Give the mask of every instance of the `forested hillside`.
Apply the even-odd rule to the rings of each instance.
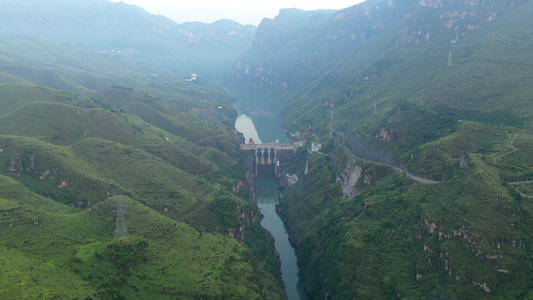
[[[121,99],[120,106],[108,104],[105,97],[97,95],[93,98],[28,84],[5,84],[0,87],[2,98],[0,152],[2,231],[2,273],[6,275],[2,290],[3,295],[10,298],[26,295],[66,298],[84,297],[145,297],[156,294],[160,298],[236,297],[281,298],[280,286],[276,278],[277,262],[264,232],[248,199],[242,155],[230,129],[221,123],[210,123],[148,96],[133,98],[134,90],[118,88],[109,89],[101,93],[114,93],[113,99]],[[124,203],[123,216],[127,232],[119,231],[117,203]],[[72,278],[64,285],[64,277]]]
[[[279,264],[269,234],[260,226],[257,211],[250,197],[243,156],[237,143],[243,138],[233,127],[236,113],[230,104],[235,100],[199,73],[192,81],[189,69],[178,62],[166,65],[148,60],[146,53],[117,52],[118,47],[151,46],[153,51],[170,51],[165,42],[182,43],[174,37],[153,36],[149,44],[140,35],[124,37],[124,45],[118,45],[117,35],[125,30],[140,33],[139,27],[157,24],[173,31],[178,30],[177,25],[166,19],[149,15],[141,9],[105,1],[87,3],[85,8],[68,1],[38,1],[34,3],[1,1],[3,29],[0,38],[0,205],[0,299],[61,299],[286,299],[279,277]],[[120,28],[102,31],[90,26],[81,30],[82,19],[97,22],[126,17],[117,14],[118,9],[135,20],[120,24]],[[242,42],[228,41],[223,33],[217,32],[204,44],[228,43],[229,48],[242,47]],[[213,25],[223,31],[231,31],[241,26],[229,20]],[[205,24],[187,24],[188,32],[212,31]],[[94,18],[94,10],[106,13],[102,19]],[[94,43],[108,38],[113,41],[108,45]]]
[[[531,225],[531,181],[533,175],[531,117],[533,110],[528,83],[532,81],[531,26],[532,4],[528,1],[370,1],[336,12],[295,13],[287,10],[275,19],[261,24],[254,45],[234,65],[233,76],[239,83],[281,95],[286,100],[284,125],[293,138],[323,144],[319,154],[300,153],[300,165],[293,167],[301,181],[285,190],[280,210],[285,216],[298,252],[299,265],[304,272],[309,292],[317,299],[394,299],[398,298],[465,299],[518,299],[531,297]]]
[[[304,141],[288,171],[300,180],[283,191],[278,211],[284,216],[310,296],[316,299],[532,299],[533,155],[531,84],[533,77],[532,1],[524,0],[370,0],[339,11],[283,9],[275,19],[265,19],[258,28],[242,26],[226,19],[212,24],[192,23],[178,25],[163,17],[150,15],[138,7],[101,0],[84,2],[54,0],[17,2],[0,0],[0,291],[0,298],[205,299],[286,299],[271,236],[259,225],[259,214],[249,192],[245,159],[237,143],[245,140],[233,127],[237,114],[232,105],[235,100],[208,79],[261,96],[247,101],[262,101],[272,94],[285,103],[267,103],[272,107],[284,107],[284,128],[293,141]]]

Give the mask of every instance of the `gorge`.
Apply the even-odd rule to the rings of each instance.
[[[259,212],[262,216],[261,224],[265,229],[269,231],[274,239],[275,248],[279,256],[281,267],[281,274],[287,296],[289,300],[305,300],[310,299],[306,293],[303,278],[298,269],[295,250],[289,241],[289,237],[287,231],[281,218],[277,213],[276,206],[279,202],[279,190],[281,179],[274,174],[259,177],[252,172],[248,175],[253,177],[255,196]],[[244,135],[246,142],[251,140],[257,143],[267,142],[289,142],[283,131],[279,130],[281,123],[277,123],[280,119],[281,112],[276,110],[273,106],[268,107],[262,106],[254,107],[255,102],[249,101],[258,96],[257,91],[253,91],[247,92],[241,89],[240,92],[234,95],[238,100],[237,104],[241,114],[237,119],[235,125],[236,129]],[[260,110],[267,108],[267,116],[261,116],[270,121],[258,122],[260,125],[256,126],[253,118],[247,116],[247,114],[254,115],[250,112]],[[271,96],[268,103],[275,103],[282,100]],[[266,132],[270,133],[265,139],[257,133],[260,132]],[[254,163],[249,161],[251,171],[254,170]],[[255,160],[255,151],[253,151],[253,156],[252,160]],[[263,98],[269,98],[269,95],[263,95]]]
[[[180,24],[130,5],[102,0],[87,1],[39,0],[17,1],[0,0],[0,250],[1,298],[88,299],[404,299],[533,299],[533,181],[533,104],[531,100],[533,76],[533,1],[521,0],[369,0],[346,9],[309,11],[283,9],[275,19],[265,19],[257,28],[225,20],[210,24],[194,23]],[[289,178],[290,185],[269,177]]]

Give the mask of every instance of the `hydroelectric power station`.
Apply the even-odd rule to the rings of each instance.
[[[280,179],[280,186],[286,186],[285,169],[292,163],[297,147],[291,144],[281,144],[277,141],[276,143],[264,144],[248,143],[250,144],[241,144],[241,148],[247,155],[247,161],[250,171],[250,176],[256,178],[276,178]]]

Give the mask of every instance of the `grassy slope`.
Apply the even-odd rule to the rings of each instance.
[[[82,47],[64,44],[57,44],[29,37],[10,36],[0,39],[0,83],[11,83],[15,82],[30,83],[63,90],[82,95],[91,95],[113,85],[142,89],[161,100],[178,104],[184,109],[211,104],[213,99],[222,103],[230,103],[234,100],[213,84],[201,79],[191,83],[184,80],[189,74],[183,75],[168,70],[134,62],[125,58],[108,54],[99,53]]]
[[[226,158],[225,168],[237,167],[238,162],[221,152],[210,147],[201,146],[187,140],[205,143],[203,139],[224,134],[221,130],[209,132],[207,123],[198,119],[193,124],[194,130],[188,130],[185,123],[178,121],[179,117],[166,117],[172,122],[181,124],[180,130],[174,130],[179,136],[162,130],[131,115],[111,111],[100,108],[82,108],[60,103],[40,102],[31,102],[1,117],[2,128],[4,134],[33,137],[56,145],[55,147],[35,141],[26,139],[15,143],[6,138],[12,148],[5,146],[6,150],[4,158],[5,172],[20,176],[27,173],[22,179],[30,182],[46,173],[59,173],[59,176],[48,175],[54,179],[46,184],[41,180],[34,184],[42,192],[56,190],[63,180],[70,186],[53,193],[59,199],[66,202],[76,199],[68,190],[84,198],[90,198],[94,178],[100,178],[99,195],[95,200],[86,200],[94,203],[104,199],[103,193],[113,189],[134,194],[137,189],[144,192],[136,195],[145,203],[150,202],[161,210],[165,207],[175,216],[197,201],[194,197],[211,199],[207,195],[219,189],[199,177],[210,176],[223,182],[230,189],[235,182],[227,182],[227,174],[217,166],[219,158]],[[60,158],[68,154],[73,154],[62,162]],[[112,187],[101,182],[111,183]],[[13,165],[14,171],[8,170]],[[183,199],[177,202],[174,198]]]
[[[164,217],[131,199],[126,202],[128,206],[126,216],[129,234],[128,240],[113,241],[114,215],[112,198],[82,212],[69,214],[38,210],[21,204],[24,200],[2,200],[2,211],[5,215],[2,219],[2,251],[17,258],[1,267],[6,274],[3,293],[7,296],[34,295],[41,293],[64,298],[92,296],[97,290],[102,296],[112,294],[129,299],[156,295],[161,299],[213,297],[259,298],[261,292],[255,281],[249,253],[245,247],[236,241],[222,236],[199,232],[189,226]],[[65,285],[57,285],[55,274],[73,278]],[[130,245],[138,247],[134,254],[119,252],[121,246],[126,247]],[[24,268],[12,269],[16,265]]]
[[[455,44],[450,45],[451,34],[447,31],[434,35],[427,42],[396,47],[396,42],[401,26],[391,24],[354,52],[347,52],[340,63],[323,72],[323,76],[310,83],[307,89],[291,95],[287,108],[288,115],[284,125],[291,131],[305,131],[311,124],[321,131],[326,131],[330,121],[323,105],[326,100],[336,104],[334,128],[347,124],[354,133],[371,139],[382,127],[386,127],[390,112],[398,109],[397,105],[402,102],[408,102],[432,109],[444,116],[450,115],[455,120],[473,120],[492,125],[523,127],[523,119],[528,119],[533,109],[527,95],[528,91],[526,83],[531,81],[531,51],[531,35],[527,30],[533,5],[526,3],[500,14],[496,20],[485,24],[476,30],[470,31]],[[452,65],[447,67],[449,51],[452,51]],[[377,106],[377,115],[373,114],[375,102]],[[366,81],[363,76],[370,76]]]
[[[0,249],[11,260],[0,272],[7,274],[1,293],[9,297],[38,296],[66,298],[91,296],[104,297],[144,298],[148,297],[196,299],[200,297],[217,298],[283,298],[281,286],[277,280],[277,263],[265,232],[259,225],[249,204],[241,198],[246,193],[238,181],[244,173],[239,166],[237,147],[222,125],[215,126],[177,110],[152,98],[150,103],[128,103],[141,118],[91,99],[51,89],[20,84],[0,85],[5,92],[6,107],[2,105],[0,147],[0,171],[2,175],[1,210],[2,235]],[[129,197],[126,220],[131,237],[127,241],[113,242],[114,218],[110,196],[124,194]],[[163,124],[180,124],[180,130],[167,131],[143,120],[146,111],[153,111],[167,120]],[[56,281],[64,277],[71,278],[70,285],[60,286]],[[15,274],[12,267],[20,267]]]

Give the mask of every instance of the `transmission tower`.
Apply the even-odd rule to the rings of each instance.
[[[374,106],[373,116],[374,115],[378,114],[377,113],[377,101],[375,101]]]
[[[118,197],[115,204],[116,216],[116,225],[115,229],[114,240],[121,237],[127,238],[128,234],[126,222],[124,216],[127,210],[127,205],[124,200],[124,196],[118,196]]]
[[[452,52],[450,49],[449,54],[449,55],[447,67],[453,66],[452,65]]]

